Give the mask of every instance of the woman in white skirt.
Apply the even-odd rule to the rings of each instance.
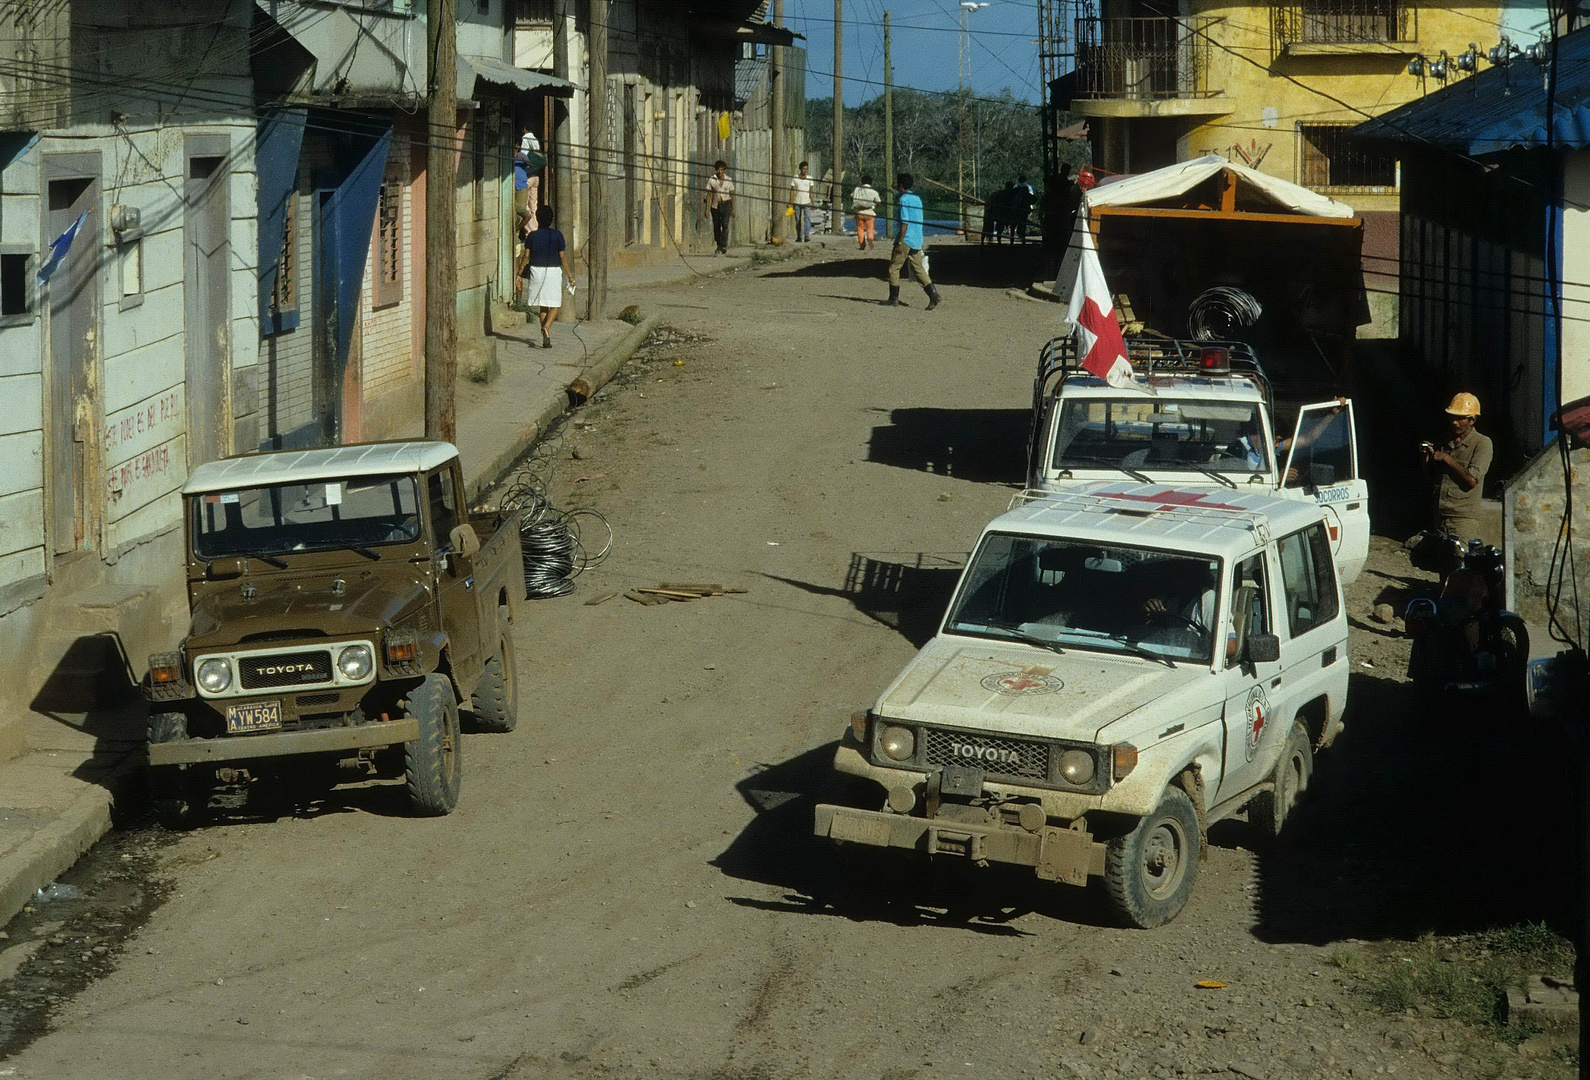
[[[551,348],[550,327],[561,305],[565,275],[572,276],[567,259],[563,234],[553,227],[554,216],[551,206],[542,203],[536,210],[537,229],[523,235],[529,258],[522,271],[527,308],[539,308],[543,348]]]

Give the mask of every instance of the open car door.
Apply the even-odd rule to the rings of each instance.
[[[1283,473],[1283,487],[1290,493],[1307,494],[1327,510],[1327,529],[1343,584],[1354,582],[1367,560],[1370,532],[1366,481],[1360,476],[1352,402],[1344,398],[1305,406],[1300,410]]]

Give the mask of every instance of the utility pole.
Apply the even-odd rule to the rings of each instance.
[[[553,206],[560,214],[571,245],[578,245],[573,229],[576,220],[573,175],[573,159],[569,142],[572,118],[565,107],[561,119],[556,121],[554,131],[550,132],[553,152]],[[553,73],[558,79],[568,80],[570,73],[569,51],[572,17],[571,0],[553,0]],[[576,314],[572,303],[559,307],[559,321],[574,321]],[[553,107],[555,117],[560,106],[554,102]]]
[[[969,72],[969,42],[967,21],[970,14],[989,6],[989,2],[975,2],[971,0],[962,0],[958,9],[960,15],[958,41],[958,118],[957,141],[957,192],[959,203],[959,219],[963,237],[970,231],[965,193],[966,123],[966,83]]]
[[[896,196],[893,187],[895,178],[894,161],[894,148],[890,14],[886,9],[883,13],[884,150],[884,179],[885,231],[886,235],[891,231]]]
[[[458,148],[457,123],[456,0],[430,0],[427,23],[429,67],[427,179],[426,184],[425,427],[427,439],[455,442],[457,264],[456,259],[456,164]]]
[[[834,54],[833,99],[832,182],[829,227],[829,232],[836,235],[842,233],[842,149],[843,127],[842,70],[843,61],[842,38],[842,0],[834,0]]]
[[[609,0],[589,0],[588,61],[589,83],[588,92],[588,174],[589,230],[587,246],[588,278],[587,320],[594,321],[601,319],[605,309],[608,287],[610,225],[607,207],[608,172],[611,156],[608,121],[609,19]]]
[[[771,61],[769,82],[771,103],[771,135],[768,191],[771,216],[770,237],[775,241],[782,240],[785,234],[784,213],[786,201],[783,197],[786,165],[784,142],[785,107],[784,58],[782,46],[774,45],[771,49]],[[772,0],[772,18],[774,27],[783,27],[783,0]]]

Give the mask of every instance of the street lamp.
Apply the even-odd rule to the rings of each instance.
[[[969,44],[967,21],[969,15],[990,6],[990,3],[977,0],[962,0],[959,6],[958,60],[958,124],[957,157],[958,161],[957,186],[959,217],[963,238],[969,233],[969,226],[965,196],[965,146],[966,140],[965,109],[966,83],[969,72]]]

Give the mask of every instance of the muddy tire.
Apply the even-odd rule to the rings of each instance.
[[[1168,787],[1155,811],[1141,819],[1133,831],[1110,842],[1106,850],[1105,887],[1112,907],[1128,926],[1143,929],[1155,928],[1171,920],[1182,910],[1191,894],[1201,856],[1201,840],[1197,813],[1188,795],[1180,787]]]
[[[462,762],[459,711],[452,685],[447,676],[438,673],[429,675],[409,693],[403,702],[404,714],[419,721],[419,738],[404,744],[406,784],[414,811],[421,816],[439,816],[449,814],[456,806],[461,786]]]
[[[1293,810],[1311,780],[1313,768],[1311,740],[1305,725],[1300,721],[1294,721],[1272,777],[1274,790],[1257,795],[1249,805],[1248,819],[1268,842],[1278,841]]]
[[[505,617],[499,620],[499,647],[495,654],[485,661],[483,674],[472,697],[473,729],[487,733],[508,733],[516,728],[518,716],[517,678],[513,645],[510,625]]]

